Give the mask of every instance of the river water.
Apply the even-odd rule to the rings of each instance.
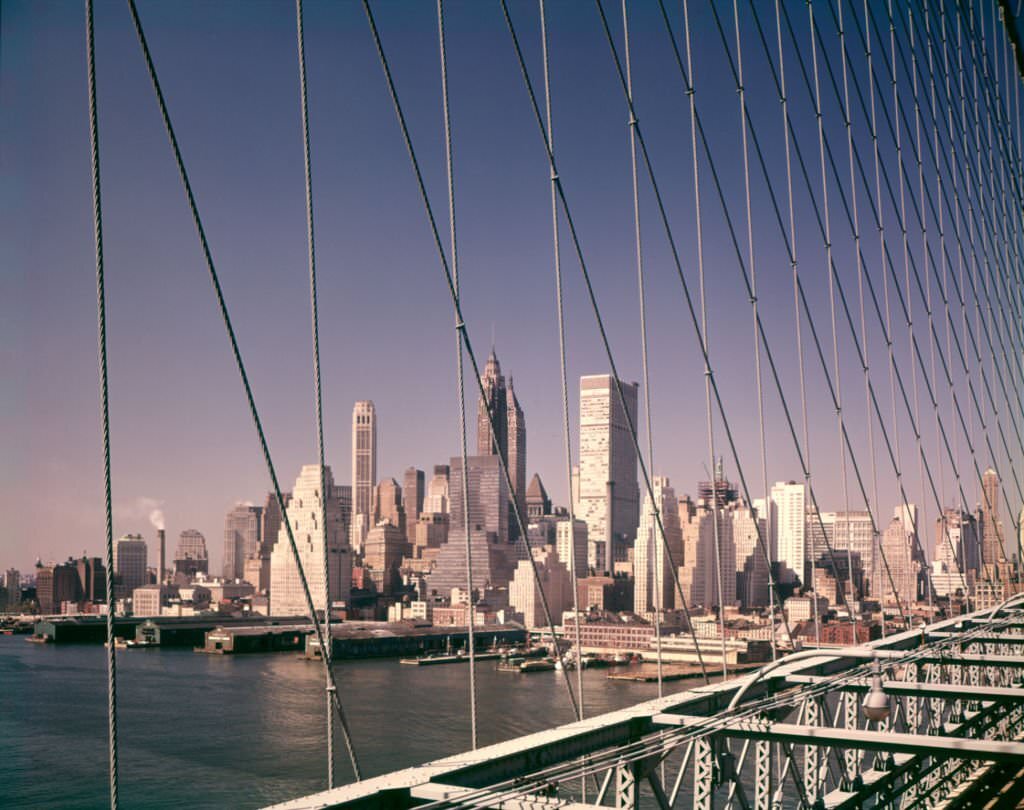
[[[118,652],[120,791],[123,808],[255,808],[325,788],[324,697],[321,666],[290,653],[218,656],[160,649]],[[21,636],[0,636],[0,806],[7,808],[64,808],[83,810],[108,806],[105,651],[101,646],[30,644]],[[469,749],[468,666],[459,664],[424,667],[401,666],[396,659],[339,663],[337,677],[365,778]],[[493,660],[477,664],[478,723],[481,746],[572,721],[573,717],[561,673],[510,674],[495,671]],[[656,696],[657,685],[608,680],[604,669],[583,671],[588,717]],[[352,779],[340,737],[336,746],[339,779]],[[666,692],[680,691],[697,682],[666,683]]]

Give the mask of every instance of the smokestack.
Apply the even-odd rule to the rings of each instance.
[[[161,585],[164,584],[165,572],[166,572],[165,563],[165,530],[161,528],[162,529],[158,529],[159,547],[159,567],[157,579],[158,580],[157,584]]]

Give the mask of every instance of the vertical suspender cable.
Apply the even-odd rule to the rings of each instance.
[[[469,683],[471,746],[476,749],[478,742],[476,691],[475,623],[473,596],[471,536],[469,516],[469,494],[467,458],[467,432],[465,406],[463,355],[463,338],[459,315],[456,311],[455,320],[456,344],[456,363],[459,415],[460,445],[462,468],[462,482],[463,522],[466,534],[466,554],[468,603],[467,616],[467,642],[469,649]],[[450,249],[453,282],[457,299],[461,296],[457,246],[453,164],[453,144],[449,103],[447,63],[443,0],[438,0],[437,5],[440,62],[445,139]]]
[[[914,138],[918,185],[920,220],[922,243],[922,255],[927,263],[930,255],[927,212],[925,206],[924,167],[922,157],[921,119],[917,73],[917,52],[913,21],[913,8],[909,8],[907,12],[909,21],[908,25],[911,60],[912,65],[911,76],[914,116]],[[930,278],[926,272],[925,277],[925,307],[930,333],[935,336]],[[940,439],[938,401],[933,395],[933,413],[935,432],[935,442],[937,447]],[[937,452],[936,459],[939,470],[939,492],[941,497],[945,497],[942,455]],[[930,340],[929,344],[930,354],[930,372],[932,380],[936,380],[935,351],[936,340]],[[921,509],[925,507],[925,485],[922,461],[921,466]],[[933,605],[933,587],[928,587],[928,604]],[[923,565],[928,565],[928,560],[922,560]],[[941,511],[937,518],[942,519]]]
[[[876,213],[879,238],[880,261],[883,265],[881,273],[882,277],[884,308],[884,324],[887,353],[891,408],[891,418],[890,427],[893,437],[895,472],[899,489],[903,491],[901,457],[899,435],[899,422],[897,414],[896,377],[896,364],[891,322],[891,306],[889,290],[889,277],[885,265],[888,256],[884,215],[881,192],[879,143],[878,139],[876,98],[872,48],[868,23],[869,12],[868,0],[863,1],[863,10],[865,21],[865,45],[870,105],[870,132],[872,144],[874,187],[874,209]],[[881,556],[883,551],[881,533],[873,539],[873,549],[876,544]],[[882,619],[882,636],[887,636],[887,625],[883,608]],[[874,559],[871,570],[874,576]]]
[[[694,186],[696,241],[701,320],[701,332],[703,340],[705,364],[704,368],[707,436],[710,465],[709,474],[712,479],[712,495],[710,507],[712,513],[715,560],[723,678],[728,678],[724,616],[724,599],[720,529],[719,524],[718,483],[716,474],[713,419],[711,404],[711,371],[708,359],[709,338],[706,311],[706,302],[699,164],[697,147],[696,106],[688,0],[683,0],[684,33],[688,76],[690,77],[689,99],[692,163]]]
[[[814,16],[812,3],[808,0],[807,5],[811,31],[811,44],[815,97],[815,110],[818,134],[825,238],[826,269],[828,273],[834,374],[835,382],[837,428],[839,440],[841,476],[844,501],[844,508],[849,516],[849,504],[846,453],[843,437],[845,432],[841,401],[841,383],[836,322],[836,310],[834,284],[833,260],[829,197],[825,158],[824,137],[824,125],[820,93],[817,44],[814,34]],[[853,643],[857,644],[858,626],[856,614],[851,610],[850,618],[852,625]],[[839,571],[834,569],[833,573],[838,582],[842,582]],[[812,558],[811,567],[811,575],[812,581],[815,562]],[[815,603],[818,596],[815,591]]]
[[[325,664],[327,784],[329,789],[333,788],[335,779],[334,742],[334,718],[331,679],[329,675],[333,653],[333,640],[331,628],[330,553],[327,543],[327,501],[325,459],[323,432],[321,374],[320,365],[317,282],[316,275],[310,139],[309,132],[308,102],[302,0],[296,0],[296,28],[301,100],[308,257],[310,293],[316,432],[320,482],[320,519],[323,536],[323,570],[324,622],[326,633],[326,645],[320,650]]]
[[[770,529],[771,521],[770,494],[768,486],[764,406],[762,379],[756,268],[753,237],[749,166],[747,107],[743,74],[742,41],[740,30],[740,19],[737,0],[733,0],[734,29],[737,55],[737,78],[742,144],[748,262],[750,270],[750,301],[752,309],[755,381],[756,385],[761,473],[764,509],[766,513],[766,528]],[[772,660],[777,659],[777,639],[774,631],[776,611],[775,590],[772,586],[771,557],[766,557],[769,583],[769,615],[772,626],[771,637]],[[754,516],[755,524],[760,518],[751,502],[748,506]],[[745,586],[749,594],[750,586],[748,582]]]
[[[94,17],[92,0],[86,0],[85,9],[86,14],[87,58],[94,238],[95,246],[98,324],[98,353],[103,460],[106,549],[106,636],[109,798],[111,810],[115,810],[119,807],[116,671],[116,654],[114,628],[115,609],[110,434],[106,324],[106,300],[105,289],[97,100],[95,69]]]
[[[137,37],[156,98],[163,124],[168,137],[196,231],[235,363],[242,383],[250,413],[275,497],[282,514],[282,521],[296,565],[304,598],[319,646],[322,651],[327,643],[321,622],[317,615],[308,580],[296,545],[292,523],[289,517],[258,410],[216,269],[206,234],[162,90],[134,0],[128,0],[128,5]],[[332,670],[325,666],[325,671],[331,682],[333,700],[356,781],[362,778],[351,735]]]
[[[390,67],[369,1],[363,0],[363,7],[378,58],[414,176],[421,200],[441,266],[441,271],[455,311],[459,331],[463,334],[465,350],[470,361],[479,396],[486,398],[479,367],[462,313],[460,299],[455,287],[448,260],[444,250],[436,220],[402,106],[399,99]],[[565,667],[561,649],[557,642],[554,622],[549,603],[541,582],[540,572],[531,550],[524,517],[516,500],[512,499],[511,504],[517,528],[526,548],[548,630],[551,635],[557,658]],[[512,492],[512,485],[507,460],[498,453],[499,465],[507,488]],[[574,715],[578,715],[578,704],[570,679],[565,679],[565,685]],[[493,413],[488,408],[488,418],[491,431],[496,435]]]
[[[839,39],[842,65],[843,95],[843,113],[846,132],[855,245],[861,342],[864,353],[862,368],[864,380],[865,408],[871,470],[873,504],[878,508],[878,493],[876,459],[874,435],[874,421],[870,416],[871,393],[868,358],[869,354],[869,343],[866,325],[864,286],[864,264],[861,251],[861,235],[857,195],[855,183],[855,169],[851,111],[848,81],[849,63],[846,45],[843,0],[838,0]],[[853,586],[852,545],[852,529],[851,516],[848,512],[846,517],[848,564],[852,592]],[[877,521],[872,517],[871,522],[877,526]]]
[[[508,7],[507,0],[499,0],[534,116],[537,124],[554,181],[559,201],[566,218],[568,230],[578,261],[586,290],[615,386],[617,398],[621,407],[646,491],[653,501],[654,495],[651,476],[641,453],[639,440],[634,420],[629,411],[608,336],[578,235],[563,186],[558,176],[556,164],[535,92],[527,70],[521,46]],[[709,682],[707,671],[692,623],[691,616],[678,574],[673,564],[671,551],[666,545],[665,552],[669,562],[674,583],[705,682]],[[616,61],[617,72],[622,83],[624,78],[602,4],[597,0],[596,5],[605,35]],[[654,510],[655,523],[661,524],[660,512]],[[674,258],[678,267],[678,255],[670,238]],[[659,536],[664,536],[663,526],[659,525]],[[638,137],[638,142],[643,150],[642,140]],[[662,217],[665,222],[664,210],[661,206]],[[651,179],[657,197],[656,185]]]
[[[573,587],[574,631],[574,643],[576,651],[576,676],[579,701],[578,719],[582,720],[585,716],[585,704],[582,673],[581,619],[580,611],[575,530],[575,504],[572,480],[572,458],[567,379],[563,287],[560,257],[560,233],[557,203],[557,174],[552,171],[550,189],[557,320],[559,340],[560,377],[562,400],[562,415],[566,465],[566,478],[568,497],[569,534],[571,538],[570,575]],[[553,153],[554,148],[552,99],[545,0],[538,0],[541,31],[545,101],[545,120],[548,143]],[[585,779],[583,784],[584,798],[586,789]]]
[[[800,302],[801,292],[798,271],[792,176],[792,165],[789,126],[788,98],[786,88],[784,51],[782,41],[780,0],[775,0],[775,13],[780,91],[780,97],[784,138],[786,172],[789,239],[794,301],[794,320],[797,343],[804,456],[806,460],[804,480],[805,488],[810,488],[811,470],[811,449],[809,440],[804,353],[801,322],[802,323]],[[813,599],[812,606],[816,645],[821,645],[820,620],[817,599]]]
[[[638,284],[642,366],[644,393],[644,411],[648,451],[647,464],[653,475],[655,470],[651,413],[646,315],[646,297],[642,248],[638,188],[636,131],[637,121],[632,103],[632,66],[627,5],[625,0],[621,4],[624,38],[624,54],[629,112],[628,124],[630,136],[631,168],[635,250]],[[651,603],[654,609],[654,626],[657,661],[658,697],[663,696],[663,677],[661,615],[665,607],[663,603],[664,591],[661,566],[656,565],[655,546],[646,538],[637,537],[637,541],[645,543],[648,547],[647,560],[648,570],[634,574],[634,581],[639,574],[649,580],[656,596]],[[652,497],[651,502],[652,511],[661,507]],[[656,547],[660,551],[668,538],[663,536],[661,544]],[[651,577],[650,568],[654,564],[655,575]]]

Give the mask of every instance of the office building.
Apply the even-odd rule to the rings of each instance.
[[[224,579],[230,581],[243,578],[244,573],[244,561],[249,558],[258,554],[261,545],[262,507],[244,503],[239,503],[225,516],[223,548],[223,561],[222,574]]]
[[[326,547],[328,562],[328,590],[331,604],[348,603],[351,587],[352,562],[347,540],[349,528],[345,525],[342,499],[336,489],[330,467],[324,469],[326,503],[321,503],[321,477],[319,465],[303,465],[293,489],[287,516],[310,591],[315,609],[318,613],[325,610],[324,556]],[[308,615],[309,611],[304,595],[298,570],[288,538],[288,526],[282,524],[271,557],[270,611],[272,615]],[[326,523],[322,525],[322,514],[326,510]]]
[[[900,507],[894,510],[894,516],[882,534],[880,545],[880,554],[884,554],[887,565],[880,564],[875,567],[872,582],[872,597],[886,605],[894,606],[898,602],[905,606],[918,600],[918,582],[921,566],[915,547],[915,541],[910,516],[916,514],[916,509],[912,505],[910,510]]]
[[[79,594],[81,601],[92,603],[103,603],[106,599],[106,569],[100,557],[88,557],[84,556],[76,561],[76,570],[79,582]]]
[[[449,465],[435,465],[433,469],[433,475],[428,484],[424,501],[423,511],[436,514],[447,514],[449,510],[449,480],[450,470]]]
[[[484,391],[478,402],[477,433],[477,456],[498,455],[507,465],[511,487],[510,498],[514,499],[525,526],[526,520],[526,425],[524,413],[515,395],[510,377],[507,387],[493,347],[481,379]],[[509,510],[510,536],[515,540],[518,530],[513,510]]]
[[[377,480],[377,416],[373,401],[357,401],[354,406],[352,418],[352,525],[361,527],[362,536],[352,538],[354,546],[361,546],[365,533],[374,522],[374,497]],[[362,520],[355,520],[362,515]]]
[[[401,579],[399,569],[403,558],[408,552],[408,546],[405,535],[395,526],[386,522],[382,522],[368,531],[363,547],[363,567],[370,576],[378,594],[389,595],[400,585]]]
[[[560,625],[563,612],[572,607],[573,599],[571,579],[569,572],[550,545],[532,550],[537,572],[527,559],[519,561],[509,587],[509,602],[512,608],[523,616],[523,622],[527,630],[542,629],[548,626],[542,594],[554,623]]]
[[[409,466],[405,471],[403,478],[403,490],[402,495],[408,539],[412,539],[413,529],[423,509],[425,496],[425,482],[424,471]]]
[[[695,504],[684,498],[678,507],[683,537],[683,562],[679,570],[680,583],[689,605],[710,609],[734,605],[736,601],[736,555],[733,537],[733,522],[728,510],[710,508],[708,502],[700,501]]]
[[[17,569],[11,568],[5,572],[4,579],[4,585],[6,593],[6,603],[5,607],[10,611],[16,610],[21,604],[21,584],[20,573]]]
[[[1006,562],[1003,538],[1003,528],[1000,516],[1000,478],[993,468],[987,468],[982,477],[982,501],[979,509],[981,517],[982,563],[990,579],[1000,578],[1000,564]]]
[[[114,553],[115,598],[128,598],[134,589],[148,583],[147,563],[148,559],[148,548],[146,543],[140,535],[126,535],[115,540]]]
[[[574,476],[575,515],[587,523],[589,542],[588,556],[590,565],[599,572],[612,570],[614,562],[626,560],[639,523],[639,488],[637,484],[637,457],[629,426],[636,423],[637,399],[637,383],[621,383],[622,399],[615,380],[611,375],[591,375],[580,378],[580,441],[579,464]]]
[[[675,492],[667,477],[655,476],[652,483],[654,498],[653,502],[649,493],[645,496],[634,547],[633,562],[635,584],[634,597],[634,612],[646,617],[675,607],[673,568],[683,564],[683,541]],[[663,539],[654,510],[659,513],[664,534]]]
[[[566,516],[557,519],[555,526],[555,538],[554,543],[557,556],[571,573],[575,573],[576,578],[583,578],[588,575],[587,560],[587,549],[588,541],[587,526],[584,521],[577,519],[571,522]]]
[[[509,544],[509,499],[507,485],[497,456],[492,455],[467,456],[469,505],[468,522],[473,532],[493,533],[501,544]],[[451,531],[461,531],[466,525],[466,513],[463,503],[464,494],[462,460],[459,456],[450,459],[450,476],[449,487]]]
[[[402,489],[392,477],[381,481],[376,488],[374,499],[374,525],[385,522],[399,529],[404,535],[406,530],[406,515],[403,503],[403,494]]]
[[[781,581],[790,583],[805,579],[804,565],[808,558],[806,538],[807,528],[807,505],[806,488],[804,484],[791,482],[777,482],[772,487],[769,496],[772,502],[775,531],[776,551],[779,564]]]
[[[174,573],[182,575],[186,580],[191,580],[201,573],[205,575],[209,573],[209,563],[205,537],[198,531],[194,529],[187,529],[180,533],[178,543],[174,553]]]
[[[61,614],[64,603],[78,603],[81,599],[81,591],[77,568],[74,561],[70,560],[64,563],[45,566],[36,565],[36,595],[40,614]]]
[[[753,508],[740,501],[736,501],[727,506],[726,513],[730,521],[735,555],[736,597],[743,609],[763,608],[770,604],[769,590],[770,586],[768,552],[768,521]]]

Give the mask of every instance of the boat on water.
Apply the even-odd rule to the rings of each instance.
[[[548,658],[543,659],[538,659],[523,661],[519,666],[519,671],[523,673],[528,673],[546,671],[552,671],[556,669],[555,662]]]

